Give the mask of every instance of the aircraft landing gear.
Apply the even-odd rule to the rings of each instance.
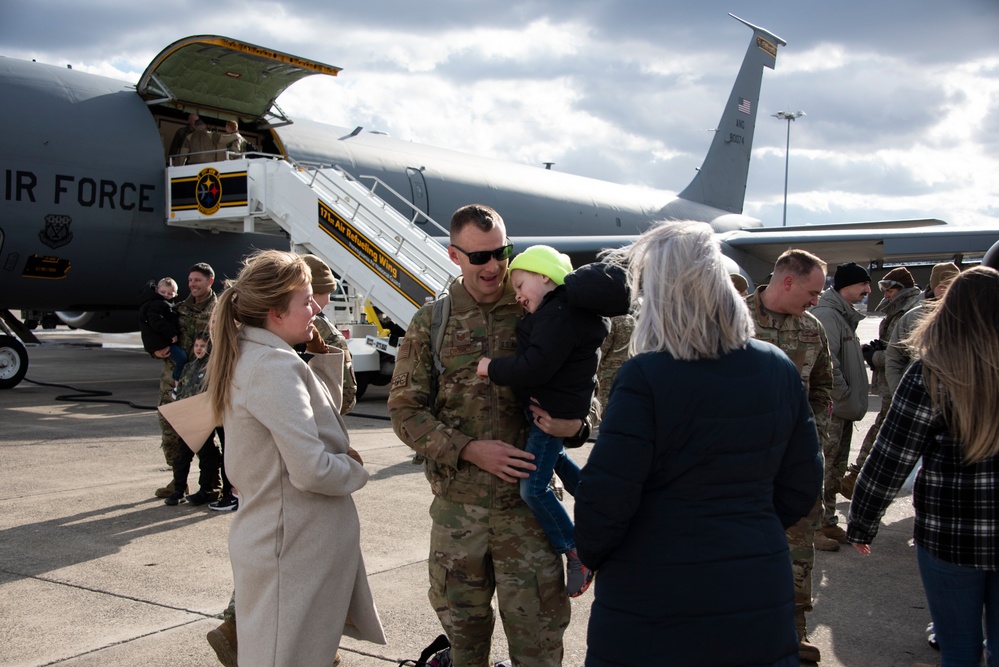
[[[28,352],[22,343],[12,336],[6,335],[0,335],[0,389],[10,389],[16,386],[25,376],[28,366]]]

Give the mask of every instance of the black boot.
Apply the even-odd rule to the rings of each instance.
[[[167,506],[174,506],[178,505],[185,500],[183,492],[175,491],[163,501]]]

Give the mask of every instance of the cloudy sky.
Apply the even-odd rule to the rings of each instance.
[[[558,171],[679,192],[703,159],[752,33],[727,15],[729,11],[786,39],[774,71],[765,71],[745,211],[771,225],[781,225],[787,124],[770,116],[780,110],[804,110],[806,115],[791,126],[788,224],[938,217],[952,223],[999,226],[999,0],[894,0],[827,2],[777,0],[673,2],[661,0],[512,0],[507,2],[370,0],[364,3],[327,0],[177,2],[0,0],[0,55],[57,64],[135,82],[150,60],[172,41],[194,34],[220,34],[344,68],[339,77],[312,77],[293,86],[278,102],[289,115],[386,132],[398,138],[529,164],[553,161]]]

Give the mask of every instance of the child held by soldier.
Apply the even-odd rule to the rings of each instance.
[[[586,265],[574,272],[569,257],[548,246],[531,246],[513,259],[510,265],[510,278],[518,300],[528,312],[517,326],[517,350],[515,356],[495,359],[484,358],[478,363],[477,374],[499,385],[512,386],[531,417],[529,405],[534,402],[555,418],[582,420],[581,437],[585,432],[594,390],[601,345],[610,328],[608,317],[626,314],[629,308],[629,296],[624,273],[620,268],[598,263]],[[567,490],[574,495],[581,468],[565,453],[563,439],[548,436],[533,419],[525,449],[535,457],[532,461],[536,467],[520,484],[521,496],[533,512],[555,550],[567,558],[567,591],[570,597],[582,595],[590,586],[594,573],[582,564],[576,552],[571,518],[549,486],[553,473],[558,475]]]
[[[175,310],[178,286],[175,280],[166,276],[157,283],[150,282],[147,287],[148,293],[146,299],[140,307],[140,332],[144,349],[153,356],[160,359],[168,358],[174,362],[173,377],[175,388],[180,378],[184,367],[188,360],[187,353],[178,343],[179,327],[179,315]]]

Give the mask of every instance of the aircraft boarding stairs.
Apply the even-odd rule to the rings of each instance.
[[[337,167],[314,167],[270,156],[258,159],[237,159],[203,164],[167,167],[167,224],[221,232],[287,234],[292,245],[323,258],[361,304],[369,301],[405,330],[419,306],[442,292],[459,271],[449,258],[445,247],[429,234],[447,237],[447,231],[380,180],[374,177],[370,188]],[[371,348],[367,361],[355,341],[350,342],[356,372],[372,371],[390,376],[395,349],[385,338],[368,336],[366,342]],[[385,197],[393,197],[413,211],[410,218],[403,216],[375,191],[380,189]]]

